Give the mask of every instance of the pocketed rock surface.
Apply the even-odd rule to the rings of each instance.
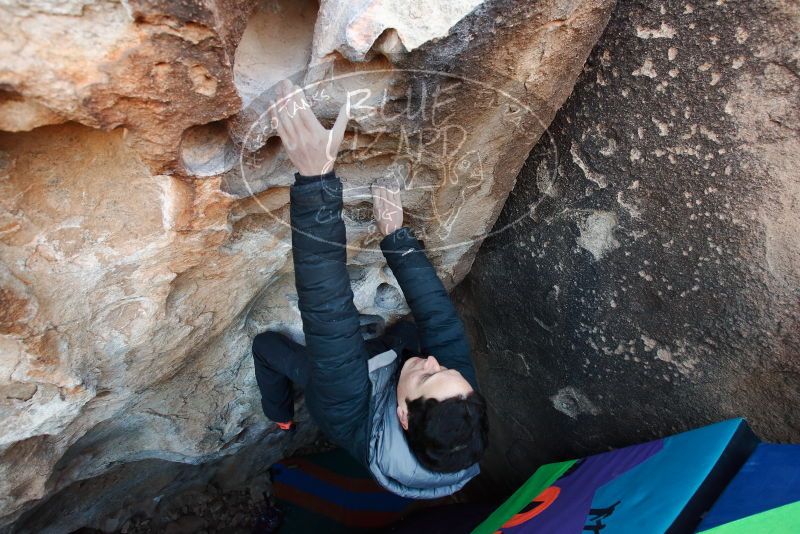
[[[758,435],[768,441],[799,442],[800,436],[800,256],[800,64],[800,11],[795,1],[619,2],[604,34],[590,56],[571,96],[529,157],[496,225],[520,220],[513,229],[486,240],[458,296],[477,352],[478,380],[488,393],[492,422],[492,448],[484,466],[484,492],[512,492],[540,463],[582,456],[667,435],[733,417],[745,417]]]

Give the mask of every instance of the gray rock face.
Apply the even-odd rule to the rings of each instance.
[[[541,462],[579,456],[664,435],[733,416],[745,416],[764,439],[800,440],[800,208],[800,70],[799,59],[800,11],[796,2],[619,2],[572,95],[528,159],[495,229],[519,221],[514,227],[486,240],[458,296],[478,353],[478,379],[487,392],[493,416],[492,449],[484,469],[486,490],[511,491]]]

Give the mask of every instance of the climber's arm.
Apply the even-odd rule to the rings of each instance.
[[[376,220],[380,231],[385,235],[380,244],[385,257],[402,290],[416,322],[420,338],[421,348],[425,355],[434,355],[443,366],[458,370],[476,391],[477,382],[470,354],[470,347],[462,324],[448,294],[425,253],[421,243],[414,237],[410,228],[402,227],[402,209],[399,190],[384,189],[373,193]]]
[[[359,328],[359,315],[353,303],[353,295],[346,267],[346,236],[344,223],[341,218],[342,200],[342,186],[334,172],[310,178],[300,176],[291,190],[291,212],[292,238],[295,280],[306,343],[312,364],[311,373],[315,403],[326,419],[324,423],[347,442],[348,429],[354,429],[368,411],[369,386],[366,351]]]
[[[342,184],[331,169],[347,118],[342,113],[331,131],[323,129],[309,109],[298,110],[306,104],[299,89],[290,85],[279,91],[279,98],[290,103],[275,110],[276,125],[287,153],[299,171],[290,192],[290,209],[295,280],[307,349],[311,362],[311,377],[306,399],[313,413],[320,414],[317,422],[333,441],[357,454],[363,443],[370,391],[366,350],[359,330],[359,315],[353,303],[353,295],[346,267],[346,231],[341,217],[342,205]],[[328,150],[334,157],[327,157]]]

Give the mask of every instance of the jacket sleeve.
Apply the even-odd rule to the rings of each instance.
[[[384,238],[379,244],[388,263],[400,285],[418,328],[422,350],[427,354],[434,355],[443,366],[458,370],[477,392],[479,391],[470,353],[470,348],[463,325],[457,314],[448,294],[425,253],[420,242],[413,235],[409,228],[403,227]]]
[[[333,441],[351,451],[362,449],[369,411],[370,386],[367,361],[368,357],[359,328],[359,314],[353,303],[353,295],[346,266],[346,231],[341,217],[342,207],[342,184],[332,171],[324,175],[313,177],[296,176],[297,181],[290,191],[293,256],[296,287],[308,354],[311,362],[311,374],[307,400],[318,424]]]

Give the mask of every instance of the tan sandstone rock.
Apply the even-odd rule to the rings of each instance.
[[[261,414],[249,349],[254,334],[276,328],[302,339],[294,291],[288,221],[288,190],[293,172],[277,139],[259,130],[265,90],[285,75],[325,94],[313,104],[322,120],[329,123],[342,103],[369,89],[351,120],[337,169],[347,186],[346,215],[352,249],[349,266],[357,306],[367,321],[390,322],[408,310],[378,250],[367,190],[375,180],[393,175],[406,179],[407,221],[419,231],[447,285],[452,286],[467,273],[480,242],[491,229],[526,156],[569,93],[585,59],[608,19],[611,0],[521,2],[512,0],[411,3],[401,11],[391,2],[251,2],[243,0],[200,0],[192,3],[133,0],[126,2],[28,2],[0,7],[0,81],[3,89],[0,112],[0,152],[0,523],[31,531],[49,526],[65,532],[87,525],[112,531],[136,505],[178,491],[189,475],[180,466],[206,463],[206,477],[224,457],[257,449],[270,424]],[[282,452],[267,446],[273,460]]]

